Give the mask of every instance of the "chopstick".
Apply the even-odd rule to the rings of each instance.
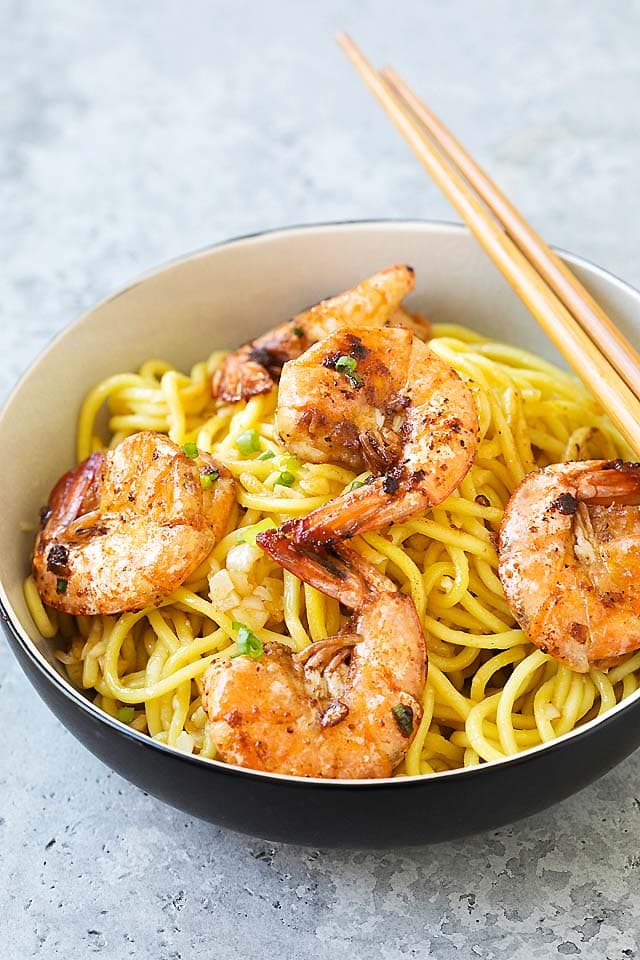
[[[640,380],[640,355],[619,330],[572,272],[523,218],[506,196],[474,160],[446,126],[432,111],[390,67],[381,71],[382,76],[397,94],[410,108],[440,148],[455,164],[488,207],[502,224],[508,234],[587,333],[600,347],[632,390],[637,390]]]
[[[633,389],[622,379],[608,353],[611,342],[603,343],[600,339],[603,324],[589,326],[593,341],[548,283],[484,205],[453,163],[445,154],[446,137],[435,146],[408,104],[399,96],[393,73],[393,86],[374,69],[350,38],[343,34],[338,39],[346,55],[430,174],[465,221],[476,238],[585,385],[592,391],[633,449],[640,454],[640,366],[632,366],[633,349],[617,330],[615,339],[623,344],[616,358],[626,357],[625,364]],[[467,170],[476,166],[465,153]],[[493,213],[497,218],[502,210],[497,202]],[[471,174],[479,181],[476,168]],[[567,270],[571,281],[575,279]]]

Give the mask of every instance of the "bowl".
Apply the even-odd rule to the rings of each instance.
[[[31,682],[59,720],[103,762],[142,789],[188,813],[260,838],[324,847],[390,847],[442,841],[508,823],[559,801],[605,773],[640,744],[640,691],[601,717],[550,743],[494,763],[420,778],[371,781],[321,781],[251,771],[188,755],[153,741],[102,712],[68,682],[52,655],[51,645],[37,634],[24,603],[21,584],[29,568],[32,537],[21,532],[20,521],[33,520],[58,476],[74,462],[75,422],[84,395],[99,380],[117,371],[132,369],[151,356],[162,356],[185,369],[217,347],[233,347],[292,314],[393,262],[407,262],[416,268],[417,290],[409,302],[436,321],[460,322],[533,350],[558,363],[556,351],[464,227],[440,222],[372,221],[287,228],[232,240],[163,266],[102,302],[62,332],[23,375],[0,416],[0,449],[3,454],[3,489],[0,516],[0,616],[10,645]],[[633,341],[640,342],[640,294],[607,272],[571,254],[562,254],[591,292]]]

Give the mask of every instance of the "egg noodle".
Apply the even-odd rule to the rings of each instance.
[[[429,663],[422,722],[398,774],[415,776],[496,760],[553,739],[608,709],[637,689],[640,681],[640,650],[606,673],[593,669],[587,674],[576,674],[533,646],[511,616],[497,573],[496,536],[507,500],[525,473],[558,460],[629,457],[630,450],[587,391],[570,375],[525,350],[491,341],[459,325],[435,325],[430,346],[470,384],[479,409],[480,441],[476,459],[458,490],[438,507],[397,525],[352,540],[354,546],[412,597],[426,633]],[[76,687],[90,692],[101,709],[165,744],[212,759],[217,752],[208,735],[199,682],[211,660],[235,653],[238,622],[247,626],[263,642],[278,641],[298,650],[339,630],[342,620],[339,604],[282,570],[254,544],[259,531],[307,513],[344,491],[359,477],[338,465],[299,463],[279,443],[274,421],[277,392],[221,407],[211,397],[210,377],[224,355],[219,351],[184,375],[162,360],[149,360],[135,373],[117,374],[96,385],[83,404],[78,425],[78,461],[105,445],[96,434],[96,418],[104,403],[109,407],[110,447],[139,430],[162,431],[178,444],[192,441],[226,465],[237,480],[237,500],[225,536],[187,582],[156,607],[119,616],[70,617],[42,606],[32,576],[25,583],[25,597],[35,623],[44,638],[62,637],[64,646],[56,654]]]

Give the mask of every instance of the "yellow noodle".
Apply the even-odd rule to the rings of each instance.
[[[33,576],[29,575],[25,580],[23,586],[25,601],[29,612],[39,633],[46,639],[50,639],[56,636],[58,629],[55,615],[55,611],[45,607],[39,595]]]
[[[633,693],[639,687],[640,651],[608,671],[577,675],[533,647],[513,620],[498,578],[495,538],[509,494],[528,471],[558,459],[630,456],[630,451],[594,400],[571,375],[520,348],[487,340],[476,332],[454,325],[435,325],[432,348],[468,380],[479,410],[480,444],[476,460],[457,491],[437,508],[353,541],[358,551],[411,595],[424,627],[429,654],[429,675],[423,698],[424,715],[398,775],[418,776],[494,760],[557,737]],[[344,619],[337,602],[304,585],[244,541],[247,530],[265,519],[275,524],[304,515],[342,493],[356,478],[353,472],[336,464],[297,463],[280,443],[275,425],[276,391],[233,405],[218,405],[211,396],[210,377],[225,354],[216,352],[185,375],[163,359],[150,359],[136,373],[117,373],[96,385],[83,403],[78,424],[77,447],[79,460],[141,429],[160,430],[180,444],[191,439],[224,463],[237,480],[237,501],[229,532],[183,586],[154,609],[115,617],[68,617],[43,606],[31,576],[24,582],[25,603],[40,635],[59,638],[57,656],[74,684],[94,692],[98,706],[161,742],[210,758],[217,756],[200,699],[199,681],[211,660],[235,653],[237,623],[245,623],[263,642],[278,641],[300,651],[313,640],[337,633]],[[248,455],[238,448],[237,437],[246,430],[255,430],[260,449]],[[99,416],[106,406],[108,434],[101,436]],[[277,482],[285,470],[295,476],[291,487]],[[246,558],[246,568],[237,566],[238,556]]]
[[[516,666],[499,697],[496,713],[496,723],[501,747],[506,754],[516,753],[518,749],[514,730],[512,717],[515,710],[515,702],[527,680],[549,658],[542,651],[536,650]]]

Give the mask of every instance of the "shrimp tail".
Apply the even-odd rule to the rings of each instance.
[[[281,528],[268,530],[256,536],[256,543],[278,564],[311,586],[331,597],[339,600],[352,610],[363,603],[367,575],[372,573],[364,567],[369,567],[359,554],[343,545],[320,544],[312,545],[296,542],[294,529],[285,523]]]
[[[382,476],[369,481],[362,486],[317,508],[305,517],[287,521],[281,528],[299,543],[305,542],[318,548],[327,542],[349,539],[355,535],[378,529],[391,522],[400,522],[438,502],[442,497],[429,497],[421,486],[421,474],[416,472],[410,474],[401,467],[393,467]]]
[[[358,551],[344,543],[337,544],[330,542],[309,544],[296,539],[296,521],[291,521],[276,529],[270,529],[258,535],[255,541],[274,561],[305,582],[331,597],[337,599],[348,608],[353,610],[361,606],[367,596],[389,594],[398,592],[392,582],[372,564],[363,558]]]
[[[68,526],[82,514],[86,513],[97,506],[99,499],[98,481],[105,462],[105,452],[99,451],[93,453],[80,465],[64,474],[56,484],[50,495],[48,504],[40,516],[47,521],[49,530],[54,533]]]
[[[640,505],[640,463],[632,463],[619,460],[605,462],[600,469],[592,470],[578,478],[576,485],[577,499],[593,506],[615,503],[622,505]]]
[[[223,360],[221,365],[214,375],[212,383],[212,391],[214,396],[227,403],[235,403],[245,398],[269,393],[273,389],[274,381],[267,369],[261,364],[251,358],[252,349],[250,343]]]
[[[400,309],[401,300],[414,289],[415,283],[414,269],[404,264],[396,264],[362,281],[355,287],[318,303],[228,354],[222,361],[212,380],[212,393],[217,399],[231,403],[269,392],[278,381],[284,364],[299,357],[313,344],[345,325],[382,327],[388,323],[413,329],[425,340],[430,336],[430,325],[422,316],[410,314]]]

